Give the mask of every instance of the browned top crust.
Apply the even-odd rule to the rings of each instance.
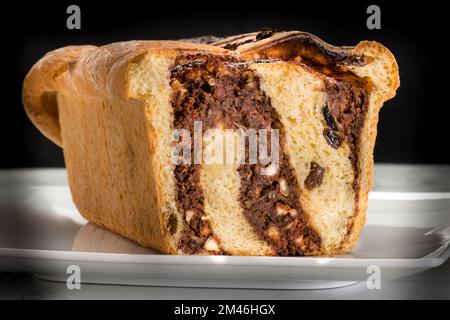
[[[353,52],[354,47],[339,47],[331,45],[319,38],[309,33],[300,31],[278,32],[273,32],[263,31],[229,37],[210,44],[230,50],[234,50],[245,56],[253,56],[253,58],[272,59],[278,59],[286,61],[290,60],[298,56],[309,59],[321,64],[334,65],[338,63],[344,64],[361,65],[365,65],[364,56]]]
[[[179,53],[192,54],[202,53],[215,54],[227,54],[227,50],[214,46],[178,41],[129,41],[119,42],[99,47],[87,45],[83,46],[68,46],[49,52],[34,65],[25,78],[23,87],[22,98],[26,113],[34,124],[45,136],[56,144],[62,147],[56,97],[56,92],[70,88],[81,94],[92,96],[106,94],[112,94],[122,97],[127,85],[126,73],[129,65],[136,62],[142,57],[150,52],[168,56],[172,56]]]

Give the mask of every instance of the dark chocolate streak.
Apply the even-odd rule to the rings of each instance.
[[[327,87],[327,104],[323,110],[323,114],[330,131],[337,132],[346,140],[350,150],[349,159],[353,167],[354,176],[353,185],[355,196],[355,202],[354,215],[349,218],[347,225],[347,235],[342,241],[340,245],[344,244],[349,233],[351,232],[356,214],[358,212],[359,194],[360,183],[358,153],[358,147],[360,136],[364,123],[367,112],[368,104],[367,94],[362,85],[356,82],[349,80],[340,79],[333,83],[329,83]]]
[[[336,82],[327,84],[327,104],[326,108],[332,116],[335,121],[334,125],[338,127],[331,128],[337,131],[346,139],[351,151],[350,160],[355,169],[357,168],[357,144],[361,130],[364,124],[365,115],[367,110],[367,96],[365,90],[357,83],[347,80],[337,80]]]
[[[260,88],[258,78],[246,63],[226,61],[219,57],[197,57],[195,61],[185,61],[181,58],[176,66],[172,68],[171,81],[174,92],[172,99],[172,104],[174,111],[174,127],[189,129],[192,136],[194,120],[202,120],[204,130],[215,127],[220,123],[224,129],[246,129],[275,128],[280,130],[280,171],[272,176],[260,175],[260,164],[253,165],[247,164],[240,165],[238,169],[241,178],[240,201],[246,218],[260,237],[269,242],[279,255],[304,255],[319,251],[321,241],[316,233],[308,227],[299,200],[299,186],[284,150],[285,141],[283,129],[277,115],[268,98]],[[191,210],[194,214],[184,230],[178,247],[185,253],[196,253],[201,251],[206,240],[214,235],[208,222],[204,219],[204,197],[199,181],[200,165],[179,165],[175,167],[176,187],[179,208],[186,219],[186,211]]]

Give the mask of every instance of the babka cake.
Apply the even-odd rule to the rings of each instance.
[[[379,43],[364,40],[354,47],[334,47],[310,34],[302,32],[275,32],[267,31],[236,36],[206,44],[189,41],[130,41],[101,46],[70,46],[50,52],[34,65],[24,80],[23,99],[26,112],[38,129],[52,141],[62,147],[73,199],[81,214],[90,222],[116,232],[141,244],[171,254],[286,255],[322,255],[348,252],[354,247],[364,224],[373,171],[373,154],[379,111],[385,101],[393,97],[399,85],[398,67],[393,55]]]

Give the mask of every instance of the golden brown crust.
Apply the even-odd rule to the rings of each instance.
[[[68,65],[85,53],[96,48],[93,46],[70,46],[61,48],[48,53],[34,65],[25,78],[23,86],[23,93],[22,97],[25,110],[27,114],[35,126],[48,138],[61,147],[62,145],[57,107],[53,100],[55,97],[51,96],[58,90],[57,80],[68,70]]]
[[[95,105],[98,97],[107,97],[114,100],[140,99],[140,93],[132,90],[129,77],[130,69],[149,53],[166,57],[173,57],[183,52],[233,55],[247,59],[258,59],[261,53],[270,52],[272,58],[282,58],[288,47],[299,39],[306,39],[318,48],[318,57],[326,62],[330,59],[336,66],[353,73],[359,77],[370,80],[368,87],[371,107],[370,118],[366,123],[362,133],[360,148],[362,152],[360,179],[361,183],[358,210],[349,226],[348,235],[340,251],[347,252],[355,245],[365,222],[365,214],[367,207],[367,195],[372,185],[373,165],[372,153],[375,141],[378,112],[384,101],[393,97],[399,85],[398,66],[392,54],[384,47],[377,42],[364,41],[353,47],[334,47],[309,34],[301,32],[283,32],[266,39],[241,45],[233,52],[219,47],[234,41],[242,42],[252,38],[257,34],[242,35],[216,42],[214,46],[175,41],[136,41],[116,43],[102,47],[88,46],[67,47],[50,52],[34,65],[24,81],[23,100],[27,114],[39,130],[52,141],[64,148],[64,140],[61,135],[58,107],[58,93],[68,96],[74,94],[84,97]],[[84,188],[82,179],[69,175],[69,180],[72,188],[84,192],[74,194],[74,201],[84,206],[80,211],[90,220],[146,245],[170,253],[179,253],[170,240],[165,227],[167,217],[162,210],[160,200],[163,196],[158,185],[161,181],[153,181],[159,169],[152,164],[143,168],[147,179],[143,184],[152,185],[149,190],[141,190],[150,194],[149,199],[152,205],[159,208],[154,220],[149,221],[143,216],[133,222],[147,225],[145,227],[112,221],[105,222],[105,218],[100,219],[95,212],[89,212],[90,204],[103,211],[101,203],[89,204],[83,198],[87,192]],[[65,155],[68,168],[82,168],[85,155],[74,155],[73,150],[83,150],[85,146],[73,144]],[[146,158],[154,159],[156,137],[150,129],[147,134],[149,147],[141,147],[148,150],[139,155],[144,163]],[[366,57],[364,64],[356,63],[347,57]],[[141,112],[143,117],[149,116],[142,105],[136,107],[137,113]],[[117,115],[121,121],[127,121],[128,114],[124,112]],[[105,176],[105,181],[98,181],[98,187],[112,177]],[[90,172],[84,172],[85,178],[89,177]],[[122,222],[128,219],[122,215]],[[135,141],[136,146],[143,142]],[[135,232],[140,228],[141,232]]]
[[[127,93],[122,83],[128,80],[124,78],[128,66],[150,51],[167,54],[171,51],[201,52],[205,51],[218,54],[227,52],[221,48],[187,42],[171,41],[130,41],[115,43],[101,47],[91,46],[68,46],[49,52],[35,64],[25,78],[22,91],[23,103],[27,114],[35,126],[48,138],[58,145],[63,146],[61,138],[57,107],[54,94],[61,90],[70,90],[89,96],[99,96],[106,94],[124,98]]]
[[[210,53],[226,53],[226,50],[205,45],[174,41],[128,41],[115,43],[97,48],[80,57],[70,70],[68,80],[75,91],[92,96],[102,96],[106,95],[122,99],[128,98],[128,87],[123,83],[128,84],[128,69],[132,64],[137,62],[150,52],[168,57],[176,52],[180,54],[184,52],[193,54],[200,53],[204,51]]]

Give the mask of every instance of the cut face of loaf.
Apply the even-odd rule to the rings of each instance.
[[[326,62],[321,67],[308,63],[297,46],[298,58],[254,56],[263,49],[255,47],[231,51],[215,46],[175,42],[148,42],[118,43],[103,47],[69,47],[48,54],[29,72],[24,85],[24,105],[33,122],[51,139],[63,147],[73,199],[82,215],[88,220],[147,246],[172,254],[293,255],[313,255],[347,252],[354,246],[363,225],[373,167],[372,157],[378,112],[383,102],[393,96],[398,85],[398,72],[392,54],[379,44],[367,43],[348,52],[347,61],[358,58],[360,62],[340,66]],[[174,163],[175,132],[185,130],[192,139],[200,122],[200,133],[214,132],[226,145],[225,155],[237,148],[240,133],[252,130],[262,137],[259,128],[278,131],[278,166],[265,163],[250,163],[250,152],[244,152],[243,161],[195,162],[195,155],[191,154],[191,163]],[[263,39],[278,53],[284,50],[277,39]],[[182,143],[195,149],[195,138]],[[206,155],[207,143],[199,147]]]

